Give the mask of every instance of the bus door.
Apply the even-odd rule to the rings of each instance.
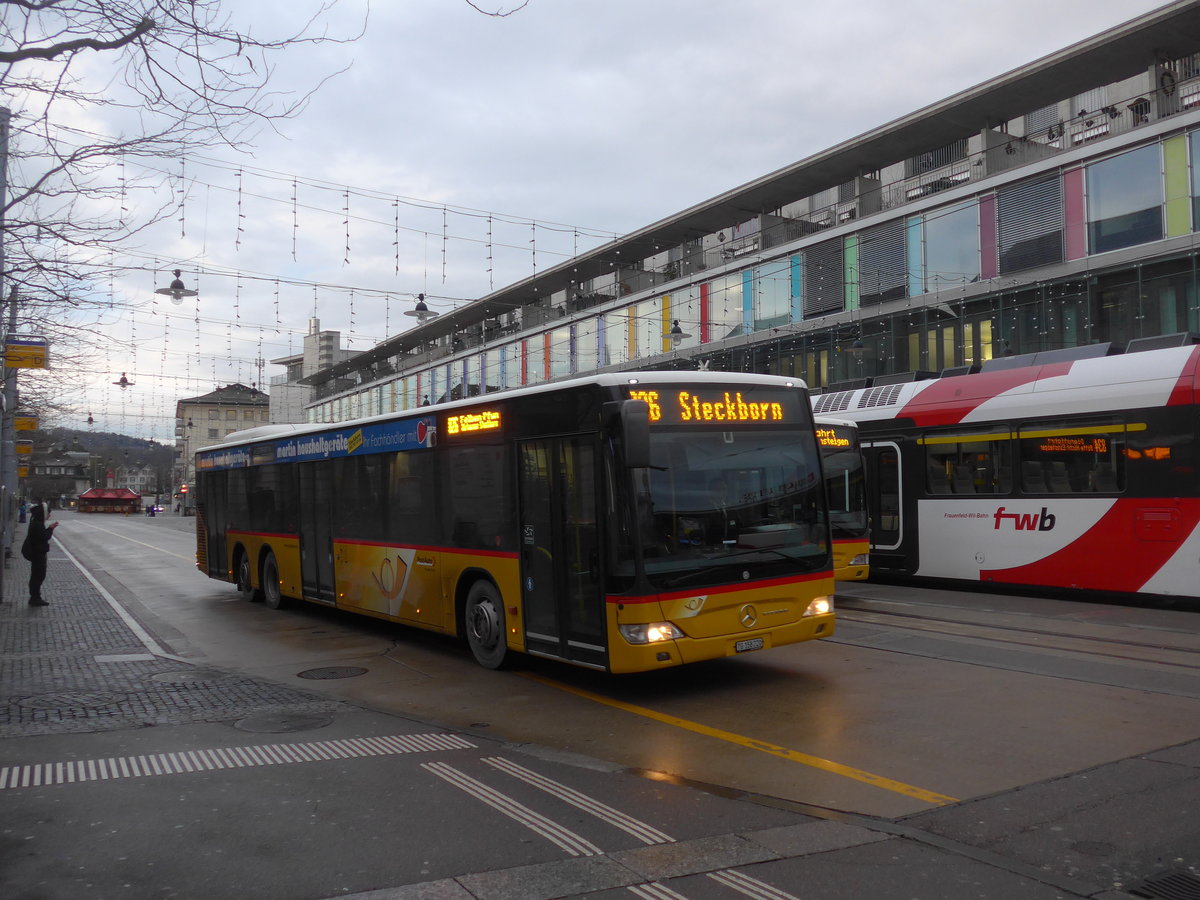
[[[220,577],[228,572],[229,566],[226,532],[228,521],[228,471],[216,471],[204,473],[205,485],[204,502],[203,507],[197,506],[198,523],[197,532],[206,542],[206,562],[208,574]],[[183,502],[187,502],[186,494]]]
[[[335,591],[332,555],[332,463],[327,460],[299,464],[299,477],[301,529],[301,563],[303,591],[306,598],[329,603],[335,603]]]
[[[527,651],[606,668],[606,623],[597,518],[597,455],[594,437],[578,436],[518,442],[521,581]]]
[[[896,442],[863,442],[870,534],[871,565],[882,570],[912,572],[917,566],[915,540],[906,541],[905,526],[907,525],[902,492],[903,483],[900,447]]]

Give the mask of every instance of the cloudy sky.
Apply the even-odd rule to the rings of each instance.
[[[112,280],[116,301],[102,329],[126,343],[97,354],[72,426],[93,414],[99,428],[173,442],[175,401],[234,381],[261,382],[284,370],[255,362],[298,352],[311,316],[343,334],[343,344],[360,351],[412,324],[400,314],[424,291],[444,311],[586,250],[1162,5],[1148,0],[1013,0],[1004,3],[858,0],[741,0],[721,4],[682,0],[536,0],[505,18],[484,16],[463,0],[341,1],[329,21],[333,34],[353,34],[366,19],[366,34],[354,43],[307,48],[280,62],[274,83],[283,90],[347,68],[323,86],[300,117],[258,134],[250,153],[213,150],[186,162],[178,216],[140,240],[128,264],[152,270]],[[314,0],[240,0],[232,5],[265,35]],[[177,307],[154,295],[177,265],[200,296]],[[136,383],[125,392],[111,385],[123,371]],[[483,10],[512,9],[487,0],[475,0]]]

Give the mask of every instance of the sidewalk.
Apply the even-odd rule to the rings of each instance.
[[[18,524],[13,556],[5,571],[4,603],[0,610],[0,737],[107,731],[153,726],[222,721],[267,713],[329,713],[344,709],[343,704],[228,673],[205,670],[166,654],[133,618],[107,599],[70,558],[68,549],[57,538],[51,542],[47,577],[41,592],[50,605],[34,608],[27,604],[29,565],[18,553],[27,526]]]
[[[73,563],[67,547],[54,540],[43,592],[50,606],[27,606],[28,564],[17,554],[10,560],[0,614],[0,895],[8,897],[350,897],[359,900],[549,900],[553,898],[835,898],[1059,898],[1200,897],[1200,742],[895,821],[871,820],[759,797],[731,796],[639,778],[625,771],[578,765],[473,735],[420,734],[431,727],[172,657]],[[479,752],[451,758],[463,771],[485,771],[494,754],[528,753],[524,764],[645,817],[676,837],[646,848],[625,835],[571,860],[515,825],[495,826],[497,814],[429,775],[444,762],[420,764],[376,751],[399,732],[417,739],[446,738]],[[297,757],[337,744],[337,755]],[[343,748],[365,742],[377,749],[356,754]],[[156,771],[167,757],[180,763],[176,771]],[[522,797],[522,809],[547,801]]]

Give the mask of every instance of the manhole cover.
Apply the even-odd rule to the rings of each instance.
[[[235,722],[234,727],[240,730],[258,733],[280,733],[310,730],[327,726],[332,722],[332,716],[296,713],[280,713],[250,717]]]
[[[366,674],[368,669],[359,667],[341,666],[343,667],[326,667],[307,670],[299,673],[299,677],[308,679],[321,680],[349,678]]]
[[[213,669],[198,668],[187,670],[166,672],[154,675],[151,680],[158,683],[181,684],[189,684],[208,683],[227,679],[229,677],[226,673]]]
[[[52,710],[53,709],[91,709],[111,705],[119,701],[119,695],[104,692],[66,691],[29,697],[18,701],[17,705],[24,708]]]

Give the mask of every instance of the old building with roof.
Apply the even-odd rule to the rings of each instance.
[[[269,423],[269,396],[264,392],[240,383],[234,383],[216,389],[204,395],[178,400],[176,410],[176,434],[174,474],[174,492],[177,500],[184,508],[188,507],[184,486],[195,482],[194,455],[199,448],[219,443],[229,434]]]

